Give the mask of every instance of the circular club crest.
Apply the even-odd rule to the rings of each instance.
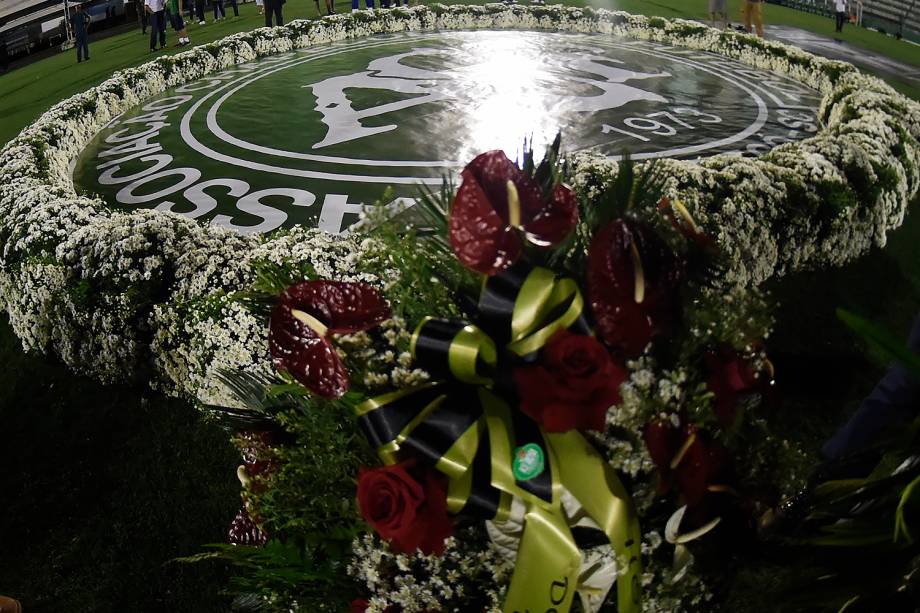
[[[815,132],[819,93],[791,80],[709,53],[599,35],[482,31],[390,35],[319,46],[226,70],[169,91],[115,120],[99,133],[74,166],[75,185],[84,192],[100,193],[111,205],[171,211],[245,233],[264,233],[298,223],[338,233],[355,222],[363,204],[373,203],[389,185],[410,204],[421,184],[436,185],[480,152],[501,147],[514,159],[527,137],[538,149],[562,130],[566,150],[590,149],[615,158],[628,151],[634,158],[667,157],[694,159],[719,153],[758,155],[781,143],[803,138]]]
[[[512,471],[514,476],[517,481],[527,481],[537,477],[544,472],[545,466],[545,461],[543,451],[539,445],[533,443],[529,443],[520,447],[515,450],[512,464]]]

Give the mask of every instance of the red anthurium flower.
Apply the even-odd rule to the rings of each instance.
[[[327,335],[333,333],[346,334],[369,329],[390,317],[390,310],[383,298],[373,287],[359,283],[324,281],[306,281],[290,287],[280,296],[280,301],[272,311],[269,330],[269,347],[277,368],[286,370],[297,380],[316,394],[330,398],[339,398],[347,391],[349,383],[347,374]]]
[[[624,356],[640,355],[652,338],[669,330],[677,316],[679,282],[683,278],[684,265],[652,228],[637,222],[617,219],[595,235],[589,250],[587,283],[590,302],[595,319],[598,334],[609,347]]]
[[[658,471],[659,480],[658,485],[659,491],[663,493],[669,489],[670,485],[671,472],[670,463],[680,449],[683,439],[681,429],[668,419],[657,419],[646,425],[643,435],[649,453]]]
[[[451,245],[457,257],[464,266],[481,273],[491,275],[508,267],[518,259],[523,248],[522,238],[518,230],[522,230],[528,241],[537,246],[548,247],[559,243],[573,230],[578,220],[578,209],[574,193],[563,185],[557,185],[548,193],[544,193],[539,184],[520,169],[500,149],[478,155],[462,172],[462,182],[451,206],[448,232]]]
[[[228,542],[233,545],[253,546],[258,547],[265,545],[268,539],[267,535],[250,515],[245,505],[241,508],[234,519],[228,532]]]
[[[691,424],[686,426],[683,431],[684,439],[677,455],[671,460],[670,467],[673,472],[674,485],[690,509],[700,504],[708,492],[718,492],[727,488],[726,484],[730,479],[730,459],[728,451],[719,443],[710,439],[706,434]]]
[[[705,367],[708,374],[706,382],[709,390],[714,394],[713,408],[723,428],[730,428],[735,422],[739,405],[745,396],[758,392],[762,386],[762,380],[752,368],[750,363],[729,346],[723,346],[714,351],[707,351],[703,357]]]

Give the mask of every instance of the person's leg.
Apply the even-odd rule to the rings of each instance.
[[[166,46],[166,26],[165,11],[159,11],[159,20],[160,30],[159,34],[160,42],[160,47],[163,48]]]
[[[752,32],[752,5],[748,0],[744,0],[743,11],[743,16],[744,28],[748,33]]]
[[[284,26],[283,13],[283,6],[280,0],[275,0],[274,4],[276,13],[276,26]]]
[[[264,0],[265,25],[270,28],[273,25],[272,20],[273,10],[273,6],[274,0]]]
[[[365,0],[366,6],[366,8],[370,9],[374,9],[374,0]]]
[[[205,18],[204,14],[205,4],[204,0],[195,0],[195,4],[196,12],[199,24],[203,25],[205,22]]]
[[[231,3],[235,17],[239,17],[238,0],[231,0]]]
[[[86,60],[90,59],[88,41],[88,35],[84,36],[83,40],[84,52],[83,56],[85,60]]]
[[[78,63],[82,62],[83,57],[82,56],[83,49],[81,37],[78,36],[76,39],[76,43],[75,48],[76,46],[77,61]]]
[[[762,38],[764,37],[763,16],[763,1],[755,3],[754,9],[754,15],[756,28],[758,36]]]
[[[157,41],[159,29],[158,24],[157,13],[153,11],[150,15],[150,47],[151,51],[156,50],[157,46]]]

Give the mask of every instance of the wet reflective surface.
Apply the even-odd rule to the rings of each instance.
[[[561,129],[566,150],[590,149],[614,158],[627,151],[637,157],[667,156],[693,159],[718,153],[758,155],[783,142],[806,137],[817,129],[814,113],[819,101],[817,92],[792,81],[712,54],[603,36],[521,32],[485,31],[394,35],[326,45],[235,68],[171,91],[120,118],[100,133],[76,165],[74,177],[79,189],[102,194],[113,206],[167,209],[244,232],[263,232],[294,223],[306,223],[336,232],[353,221],[360,202],[372,202],[390,185],[399,196],[414,197],[420,183],[436,184],[481,151],[502,147],[514,159],[525,138],[532,138],[538,153]]]

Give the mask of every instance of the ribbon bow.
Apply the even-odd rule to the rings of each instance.
[[[577,587],[582,555],[569,528],[561,503],[563,490],[568,490],[605,534],[625,569],[617,579],[618,611],[628,613],[639,610],[640,532],[632,502],[612,468],[579,432],[548,433],[518,408],[511,373],[513,364],[532,362],[556,331],[567,329],[587,335],[591,331],[583,315],[584,300],[574,279],[557,278],[551,270],[520,264],[487,279],[479,298],[477,325],[462,321],[425,318],[412,338],[412,354],[429,372],[443,380],[369,399],[358,407],[360,425],[385,464],[396,464],[398,456],[410,455],[430,463],[449,477],[448,511],[500,522],[508,519],[513,498],[519,498],[527,508],[516,564],[504,603],[504,613],[568,612]]]

